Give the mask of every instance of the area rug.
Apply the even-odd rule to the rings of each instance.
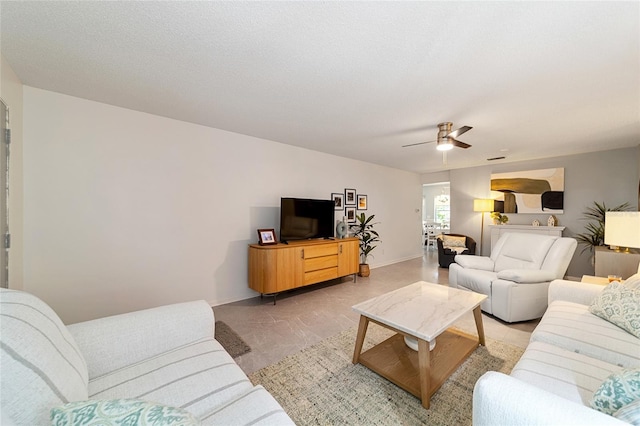
[[[215,331],[214,336],[215,338],[233,358],[240,356],[250,351],[251,349],[236,332],[231,329],[227,324],[222,321],[215,321]]]
[[[359,364],[355,365],[351,363],[357,330],[352,328],[292,355],[273,365],[264,368],[250,375],[253,384],[261,384],[274,396],[297,425],[471,425],[472,407],[472,393],[475,382],[484,373],[491,370],[509,373],[524,351],[520,348],[487,338],[487,346],[478,348],[449,378],[431,399],[431,409],[425,410],[417,398]],[[388,330],[370,323],[363,351],[384,340],[393,334]]]

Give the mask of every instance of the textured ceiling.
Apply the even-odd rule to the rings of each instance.
[[[94,2],[0,2],[2,55],[26,85],[338,155],[419,173],[487,164],[487,157],[506,156],[505,162],[640,145],[640,2]],[[402,145],[435,139],[438,122],[453,121],[454,129],[463,125],[475,127],[459,139],[473,145],[469,150],[455,149],[448,154],[447,165],[433,143],[404,149]]]

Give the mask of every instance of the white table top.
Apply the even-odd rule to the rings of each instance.
[[[351,308],[360,314],[416,337],[430,342],[443,332],[462,316],[480,305],[488,296],[468,291],[451,288],[447,286],[420,281],[355,305]]]

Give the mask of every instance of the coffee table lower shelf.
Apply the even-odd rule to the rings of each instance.
[[[422,400],[424,405],[428,408],[428,402],[433,394],[439,389],[446,380],[475,350],[479,345],[479,338],[452,328],[450,328],[437,337],[436,347],[430,352],[429,385],[429,395],[422,397],[418,352],[411,349],[406,345],[402,334],[397,334],[359,355],[358,362],[388,380]]]

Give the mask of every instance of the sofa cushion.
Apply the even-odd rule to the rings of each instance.
[[[73,338],[55,312],[41,300],[28,293],[2,289],[0,293],[0,335],[2,378],[2,390],[0,394],[0,402],[3,417],[9,417],[15,424],[49,424],[49,409],[69,402],[87,399],[88,373],[86,363]]]
[[[474,269],[494,272],[494,262],[490,258],[482,256],[468,255],[457,255],[456,258],[456,263],[462,267],[466,269]]]
[[[128,398],[149,400],[185,409],[200,418],[220,406],[252,389],[252,384],[240,368],[216,340],[211,338],[193,343],[92,379],[89,383],[89,394],[91,399],[105,399]]]
[[[588,406],[594,392],[609,375],[623,370],[618,366],[555,346],[544,342],[531,342],[525,352],[512,371],[511,376],[553,393],[568,400]]]
[[[115,400],[92,400],[72,402],[60,407],[56,407],[51,410],[51,424],[55,426],[69,426],[73,425],[92,426],[119,425],[154,426],[162,425],[181,426],[196,426],[202,424],[192,414],[185,410],[152,402],[132,399],[117,399]]]
[[[588,306],[566,301],[558,300],[551,303],[541,321],[532,334],[531,341],[545,342],[613,364],[628,368],[634,368],[640,365],[640,339],[612,324],[588,312]]]
[[[557,238],[546,235],[527,234],[517,233],[506,233],[501,238],[506,238],[496,257],[491,256],[495,262],[495,271],[500,271],[506,269],[540,269],[550,248]]]
[[[73,336],[86,359],[90,378],[94,378],[136,363],[199,340],[214,337],[214,316],[211,306],[203,300],[178,303],[106,317],[69,325],[68,329]],[[121,344],[125,341],[126,345]]]
[[[555,277],[552,271],[529,269],[505,269],[498,272],[497,277],[501,279],[507,280],[519,283],[539,283],[552,281]]]
[[[260,384],[247,392],[230,401],[223,406],[218,408],[214,411],[202,417],[202,425],[289,425],[293,423],[286,413],[269,392],[267,392]]]
[[[591,407],[607,414],[612,415],[618,411],[622,407],[640,399],[640,369],[628,369],[613,374],[607,377],[601,385],[595,392],[591,401]]]
[[[632,289],[618,282],[612,282],[597,296],[589,307],[589,311],[593,314],[598,316],[627,331],[640,339],[640,289]]]

